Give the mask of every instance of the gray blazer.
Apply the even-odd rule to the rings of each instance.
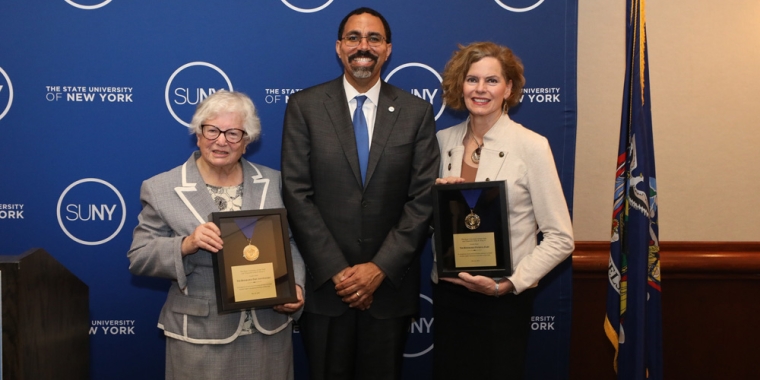
[[[308,269],[305,310],[313,313],[337,317],[349,308],[335,293],[331,277],[346,267],[372,261],[388,276],[375,292],[369,312],[376,318],[387,318],[411,315],[419,309],[419,256],[429,232],[429,224],[432,213],[431,188],[436,178],[439,162],[439,153],[435,135],[435,124],[431,104],[403,90],[383,82],[381,86],[368,163],[365,186],[362,185],[352,121],[341,76],[334,80],[299,92],[290,97],[284,121],[282,158],[283,194],[294,236],[300,247]]]
[[[138,218],[139,222],[133,233],[133,242],[128,254],[131,274],[172,279],[167,299],[161,311],[158,326],[164,330],[166,336],[196,344],[223,344],[231,342],[240,334],[245,318],[245,312],[218,315],[213,275],[212,253],[202,250],[183,258],[180,251],[182,239],[191,234],[198,225],[205,223],[212,212],[218,211],[195,164],[200,152],[195,152],[183,165],[155,176],[143,182],[140,195],[143,208]],[[241,159],[244,178],[242,210],[284,207],[280,193],[281,185],[279,171]],[[268,308],[254,311],[254,326],[259,332],[269,335],[282,331],[293,319]],[[304,287],[304,263],[292,238],[291,245],[296,283]]]

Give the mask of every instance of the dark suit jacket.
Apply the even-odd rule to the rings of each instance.
[[[331,277],[346,267],[373,261],[387,276],[375,293],[369,312],[376,318],[400,317],[417,313],[419,302],[419,256],[428,234],[432,211],[431,188],[438,173],[439,152],[435,134],[435,123],[431,104],[383,81],[381,87],[367,170],[366,186],[362,186],[353,126],[341,76],[335,80],[303,90],[290,97],[284,119],[282,156],[283,195],[292,231],[307,266],[306,311],[331,316],[341,315],[348,307],[336,294]]]

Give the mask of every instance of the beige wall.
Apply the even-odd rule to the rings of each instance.
[[[654,139],[660,212],[660,240],[665,241],[760,241],[760,124],[760,0],[732,0],[650,1],[646,3]],[[624,74],[625,0],[579,0],[578,63],[578,125],[574,209],[576,241],[605,241],[609,237]]]

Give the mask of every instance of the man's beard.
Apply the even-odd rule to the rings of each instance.
[[[358,79],[365,79],[371,77],[377,63],[378,57],[369,52],[359,51],[349,57],[349,64],[356,58],[369,58],[373,60],[373,64],[370,66],[363,66],[355,67],[351,66],[350,68],[353,76]]]
[[[370,67],[355,67],[357,68],[351,67],[351,71],[354,77],[358,79],[365,79],[371,77],[374,67],[374,65]]]

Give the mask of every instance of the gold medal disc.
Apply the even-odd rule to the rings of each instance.
[[[468,214],[465,218],[465,225],[468,229],[473,230],[477,229],[480,225],[480,217],[471,210],[470,214]]]
[[[244,258],[249,261],[255,261],[259,256],[259,250],[255,245],[249,244],[244,248],[243,253]]]

